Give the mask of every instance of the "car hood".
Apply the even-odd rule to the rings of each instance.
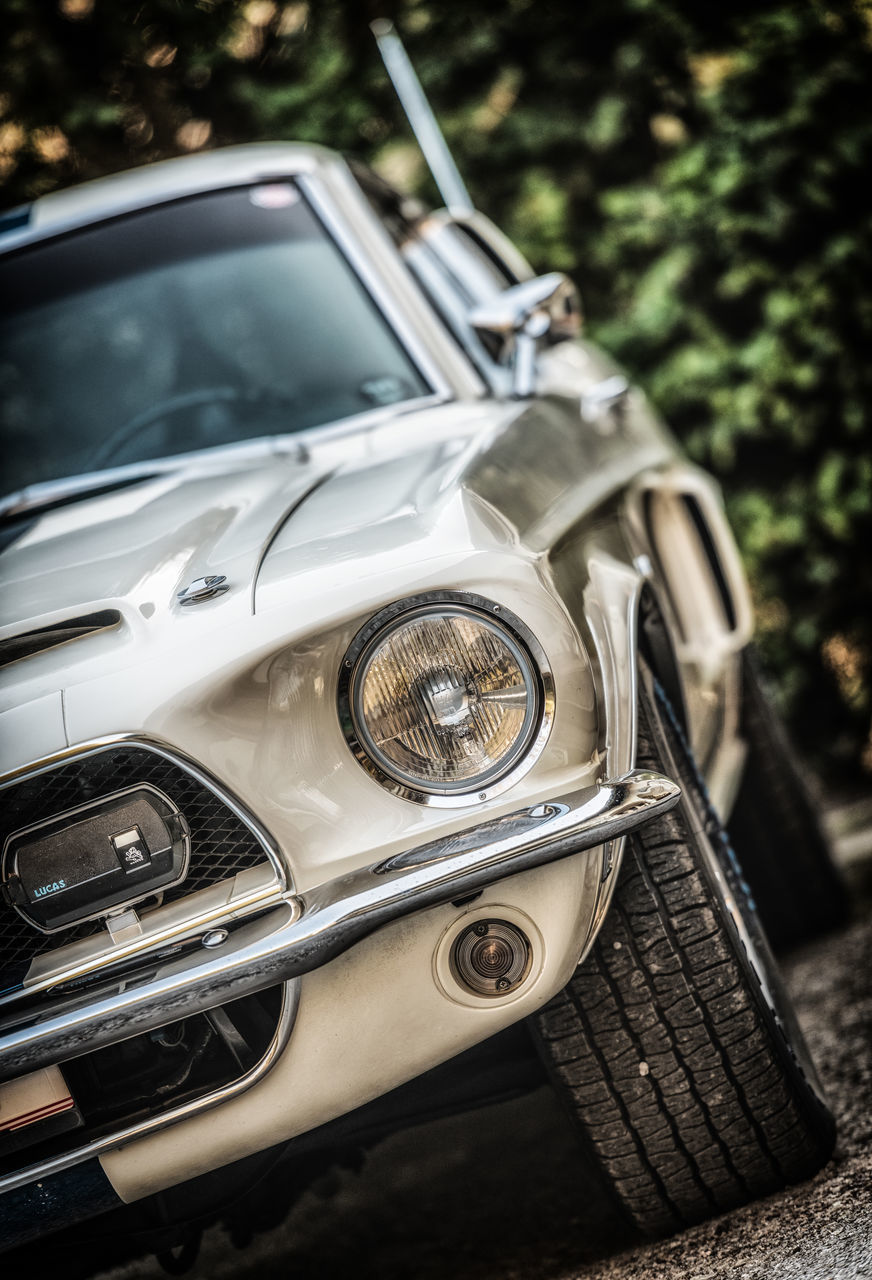
[[[335,666],[354,628],[393,599],[464,584],[468,590],[498,594],[553,544],[640,470],[669,460],[670,443],[632,412],[615,433],[581,431],[576,403],[556,395],[527,404],[489,400],[445,403],[352,429],[332,428],[309,440],[309,457],[265,447],[180,459],[160,475],[38,515],[0,555],[0,718],[0,770],[14,769],[68,746],[123,732],[146,733],[201,761],[222,777],[237,776],[240,715],[254,715],[245,733],[255,756],[262,736],[264,680],[277,678],[277,707],[294,684],[297,659],[314,672]],[[179,602],[178,592],[209,574],[224,577],[225,593],[188,609]]]
[[[31,628],[108,603],[127,602],[143,609],[145,616],[170,607],[178,592],[196,578],[219,573],[236,582],[250,584],[260,558],[273,533],[323,476],[323,468],[272,456],[203,464],[149,477],[115,491],[80,500],[35,516],[0,557],[0,573],[4,586],[0,608],[0,627]]]
[[[169,646],[182,641],[176,624],[180,614],[201,613],[204,628],[234,623],[293,601],[296,628],[364,596],[366,579],[393,571],[400,595],[421,572],[423,559],[438,557],[453,540],[459,556],[470,550],[470,513],[490,524],[485,543],[523,543],[534,553],[641,468],[663,460],[669,449],[647,423],[612,436],[579,431],[577,407],[559,396],[529,404],[484,400],[432,406],[346,432],[313,437],[308,455],[279,442],[178,460],[178,465],[114,492],[92,496],[36,516],[0,555],[0,646],[43,628],[74,625],[98,611],[115,610],[132,637],[146,631]],[[177,594],[196,580],[212,575],[224,577],[227,592],[206,611],[182,609]],[[65,644],[56,661],[61,669],[71,649]],[[46,649],[60,642],[49,635]]]
[[[282,529],[316,491],[327,485],[332,496],[327,508],[334,535],[338,525],[349,531],[364,524],[382,525],[392,514],[420,506],[417,487],[474,437],[495,427],[507,409],[482,402],[463,412],[458,405],[436,407],[399,418],[393,423],[315,444],[302,461],[298,450],[279,452],[272,448],[179,460],[178,468],[26,518],[20,534],[0,553],[0,637],[34,630],[108,606],[133,609],[147,619],[178,610],[177,593],[198,578],[222,574],[239,608],[254,612],[256,582],[268,551]],[[324,555],[324,541],[313,532],[311,554]]]

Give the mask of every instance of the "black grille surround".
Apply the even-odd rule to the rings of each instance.
[[[203,774],[158,748],[138,743],[121,742],[90,749],[11,783],[0,791],[0,848],[14,831],[56,816],[86,802],[101,799],[134,784],[150,783],[172,799],[188,822],[191,834],[190,868],[184,881],[161,895],[160,902],[169,903],[230,878],[246,869],[273,863],[263,837],[233,809]],[[4,900],[0,900],[0,993],[18,987],[35,957],[75,940],[100,934],[105,929],[100,920],[90,921],[50,936],[38,933]],[[142,914],[152,905],[146,901],[138,908]]]

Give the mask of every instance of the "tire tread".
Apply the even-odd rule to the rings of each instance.
[[[832,1145],[831,1121],[755,997],[725,919],[713,906],[711,889],[686,838],[681,807],[644,827],[627,844],[614,899],[592,951],[567,986],[537,1015],[535,1029],[547,1064],[623,1210],[647,1234],[672,1230],[807,1176],[824,1162]],[[640,768],[663,768],[649,725],[641,717],[637,762]]]

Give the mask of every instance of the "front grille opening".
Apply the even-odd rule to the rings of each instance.
[[[5,787],[0,804],[0,848],[14,832],[62,814],[86,802],[107,797],[127,787],[149,783],[170,798],[187,820],[191,833],[191,854],[188,874],[182,883],[136,908],[141,916],[156,906],[176,901],[194,892],[235,876],[238,872],[267,863],[269,858],[256,834],[217,794],[177,763],[142,745],[120,745],[89,753]],[[50,936],[40,934],[7,903],[0,900],[0,993],[18,988],[35,957],[70,942],[103,932],[101,920],[84,923]]]
[[[0,1134],[0,1177],[25,1166],[47,1160],[135,1124],[147,1121],[230,1085],[249,1074],[263,1058],[275,1037],[281,1015],[283,987],[279,985],[89,1053],[59,1065],[82,1120],[81,1126],[42,1140],[37,1126],[33,1126],[33,1141],[26,1145],[27,1130],[17,1133],[14,1149],[4,1151]]]

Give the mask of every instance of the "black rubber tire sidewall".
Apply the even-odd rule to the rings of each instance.
[[[754,648],[745,649],[742,656],[741,732],[748,748],[742,780],[728,825],[732,842],[742,865],[769,938],[777,950],[795,946],[841,924],[847,918],[849,901],[846,887],[832,859],[811,785],[804,776],[771,699]]]

